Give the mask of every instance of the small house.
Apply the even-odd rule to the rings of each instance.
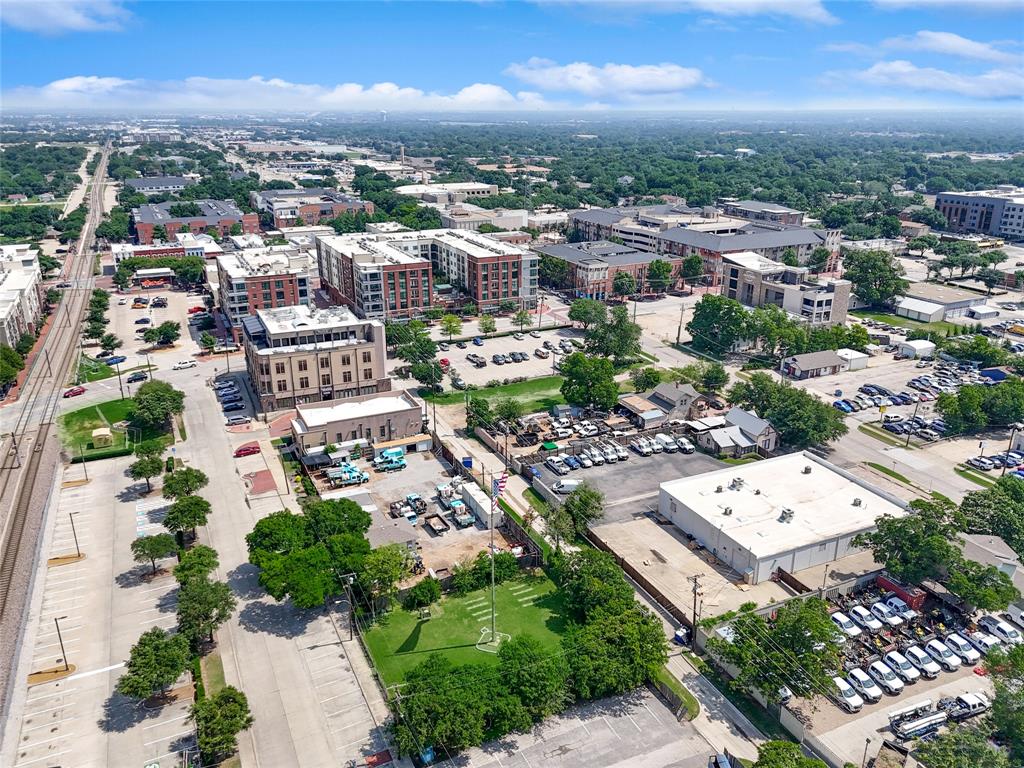
[[[648,397],[647,400],[675,418],[690,419],[698,417],[707,407],[708,398],[698,391],[690,384],[684,384],[662,383],[657,386]]]
[[[93,430],[91,434],[92,444],[94,448],[104,448],[113,446],[113,435],[110,427],[101,427]]]
[[[782,374],[794,379],[803,379],[814,378],[838,373],[845,368],[845,362],[834,350],[824,350],[816,352],[794,355],[783,359],[780,370]]]
[[[852,371],[866,368],[869,359],[869,355],[855,350],[843,348],[836,350],[836,354],[845,361],[844,369]]]

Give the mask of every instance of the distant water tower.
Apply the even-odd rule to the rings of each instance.
[[[387,111],[382,110],[380,113],[382,121],[386,123],[387,121]]]

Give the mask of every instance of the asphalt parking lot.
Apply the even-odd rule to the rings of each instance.
[[[605,515],[601,523],[609,523],[632,518],[639,511],[644,511],[656,506],[660,483],[719,469],[726,465],[714,458],[699,452],[684,454],[680,452],[655,454],[645,457],[626,447],[630,457],[624,461],[576,470],[561,478],[585,481],[605,495]],[[548,486],[560,478],[541,464],[538,481]]]

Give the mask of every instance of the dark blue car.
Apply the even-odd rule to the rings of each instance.
[[[221,409],[225,412],[235,411],[240,410],[244,410],[245,404],[241,402],[231,402],[223,405]]]
[[[109,365],[114,365],[123,363],[127,360],[126,356],[111,356],[105,360],[105,363]]]

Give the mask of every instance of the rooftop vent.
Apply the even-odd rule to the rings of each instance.
[[[723,514],[726,516],[731,516],[733,511],[731,507],[727,506],[723,508]]]
[[[723,490],[723,486],[719,485],[716,488],[715,492],[718,493],[722,493],[724,489]]]
[[[811,473],[813,468],[809,465],[805,465],[804,469],[803,467],[802,473],[806,475]]]
[[[863,503],[861,498],[858,497],[853,499],[853,506],[858,507],[862,506]]]

